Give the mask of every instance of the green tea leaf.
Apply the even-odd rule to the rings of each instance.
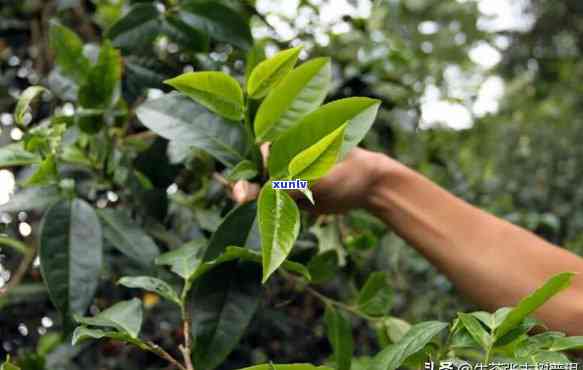
[[[115,331],[106,331],[101,329],[89,328],[85,326],[78,326],[75,330],[72,336],[72,345],[76,345],[86,340],[91,339],[96,339],[109,338],[118,341],[123,342],[134,345],[143,350],[149,350],[149,346],[144,342],[137,338],[133,338],[128,334],[123,332]]]
[[[28,122],[25,122],[25,116],[28,111],[33,100],[44,92],[48,91],[47,89],[41,86],[31,86],[24,90],[18,100],[14,113],[14,117],[16,124],[20,126],[24,126]]]
[[[232,44],[240,48],[245,50],[249,49],[252,44],[252,36],[248,22],[239,14],[234,10],[215,1],[206,1],[192,0],[184,3],[180,8],[178,15],[181,21],[193,28],[204,32],[214,39]]]
[[[316,143],[301,152],[293,158],[289,165],[288,169],[289,177],[305,180],[315,180],[325,175],[335,164],[338,158],[345,130],[347,123],[346,123],[327,135]]]
[[[285,364],[275,364],[270,363],[266,364],[261,364],[243,368],[238,370],[333,370],[332,368],[324,366],[318,366],[310,364],[305,363]]]
[[[243,118],[243,93],[239,84],[234,78],[222,72],[209,71],[203,72],[192,72],[186,73],[165,81],[164,82],[188,96],[212,111],[227,119],[238,121]]]
[[[24,149],[22,143],[13,143],[0,147],[0,168],[5,167],[9,167],[25,165],[36,164],[41,162],[41,158],[37,155],[27,151]]]
[[[36,186],[45,186],[54,183],[56,183],[59,177],[57,167],[56,161],[53,155],[49,155],[39,164],[34,173],[23,182],[22,185],[27,187]]]
[[[79,199],[61,201],[53,205],[45,214],[41,222],[39,250],[40,267],[52,301],[64,317],[65,327],[70,323],[70,318],[75,314],[83,314],[93,299],[98,283],[102,262],[102,232],[98,217],[92,207],[84,201]]]
[[[125,51],[138,51],[143,48],[151,45],[160,32],[161,23],[160,18],[160,13],[154,4],[140,3],[132,6],[126,15],[113,24],[106,34],[106,37],[110,39],[115,47],[119,48]]]
[[[290,72],[271,90],[258,109],[254,122],[254,129],[258,141],[273,141],[289,129],[304,116],[318,107],[326,97],[331,79],[330,59],[326,58],[316,58],[299,66]]]
[[[143,311],[141,299],[135,298],[127,301],[121,301],[92,317],[75,317],[75,319],[78,323],[90,326],[105,327],[109,327],[114,328],[122,332],[127,334],[132,338],[137,338],[141,328],[143,316]]]
[[[121,56],[118,50],[114,49],[110,42],[106,39],[103,43],[100,49],[98,59],[96,64],[90,68],[87,78],[81,85],[79,91],[79,103],[83,108],[100,109],[107,109],[112,107],[116,102],[120,94],[120,84],[122,69],[122,61]]]
[[[317,284],[325,282],[330,280],[334,278],[338,272],[339,269],[338,262],[339,264],[337,252],[333,250],[329,250],[323,253],[318,254],[311,259],[308,264],[308,269],[312,279],[312,282]]]
[[[225,263],[202,276],[192,289],[188,299],[190,311],[192,315],[192,332],[194,337],[193,352],[193,358],[199,370],[210,370],[221,364],[230,352],[235,348],[250,322],[257,308],[261,297],[260,268],[254,263],[232,261],[234,262]]]
[[[583,349],[583,336],[573,336],[569,337],[556,338],[549,349],[551,351],[568,351],[579,350]]]
[[[383,316],[387,314],[390,309],[393,295],[393,291],[388,283],[386,274],[382,272],[374,272],[369,277],[359,293],[357,301],[357,306],[360,311],[370,316]]]
[[[247,180],[251,179],[258,175],[258,169],[255,163],[249,160],[245,160],[240,162],[228,172],[225,176],[226,179],[230,181]]]
[[[5,361],[1,364],[0,369],[1,370],[21,370],[20,367],[19,367],[12,363],[9,355],[8,355]]]
[[[344,134],[344,139],[341,149],[340,158],[358,143],[362,137],[355,136],[354,132],[359,131],[364,127],[368,130],[373,122],[380,104],[378,100],[360,97],[354,97],[334,101],[323,106],[307,115],[294,125],[272,144],[268,164],[269,172],[272,177],[284,176],[290,162],[296,155],[313,145],[348,121]]]
[[[431,340],[447,327],[447,323],[435,321],[430,321],[417,324],[411,327],[401,339],[396,343],[387,347],[377,354],[373,360],[370,370],[394,370],[401,366],[407,358],[422,350]]]
[[[334,360],[336,369],[341,370],[350,370],[353,351],[352,327],[350,321],[345,318],[342,313],[334,309],[331,305],[326,306],[325,318],[327,335],[334,352]]]
[[[465,328],[466,328],[474,340],[482,346],[482,348],[486,350],[491,347],[493,342],[492,338],[489,333],[485,330],[478,320],[472,315],[460,312],[458,315]]]
[[[159,248],[149,235],[145,233],[143,229],[132,220],[127,213],[120,209],[99,209],[98,214],[102,221],[104,236],[105,239],[126,256],[147,267],[152,266],[155,258],[160,254]]]
[[[262,282],[265,283],[269,277],[285,260],[289,254],[299,233],[300,225],[300,218],[299,211],[295,202],[286,192],[272,189],[271,183],[269,181],[260,192],[258,204],[258,221],[261,238],[261,244],[263,259],[263,275]]]
[[[552,297],[567,288],[568,288],[574,275],[573,273],[562,273],[552,277],[540,288],[519,302],[517,306],[510,311],[502,322],[495,331],[496,338],[499,338],[517,326],[529,315],[535,311]]]
[[[223,119],[187,97],[181,96],[175,92],[158,99],[149,101],[140,106],[137,110],[137,116],[144,125],[164,138],[185,143],[192,147],[206,151],[227,166],[233,166],[243,160],[250,147],[250,143],[244,128],[241,124]]]
[[[62,73],[79,83],[83,82],[86,76],[89,71],[90,63],[88,59],[83,53],[83,41],[72,31],[68,28],[55,21],[51,21],[49,33],[50,48],[55,52],[56,62]]]
[[[261,62],[254,68],[249,77],[247,85],[247,91],[250,97],[255,99],[259,99],[265,96],[271,88],[279,82],[290,72],[297,61],[301,48],[302,47],[296,47],[279,52],[269,59]]]
[[[171,266],[171,270],[185,280],[189,280],[195,272],[202,261],[202,255],[204,254],[206,246],[206,239],[195,239],[176,249],[165,253],[157,257],[155,261],[156,265],[167,265]]]
[[[166,12],[164,16],[162,25],[164,33],[174,42],[188,50],[195,52],[207,52],[209,47],[209,38],[207,34],[197,29],[182,21],[177,14]]]
[[[147,276],[138,276],[134,277],[122,277],[117,283],[130,288],[138,288],[149,291],[155,293],[180,306],[181,302],[179,297],[175,290],[169,285],[166,282],[156,278]]]
[[[35,210],[42,210],[56,202],[62,198],[59,189],[55,184],[43,187],[37,187],[25,188],[13,194],[7,203],[0,205],[0,212],[5,212],[9,213],[22,211]]]

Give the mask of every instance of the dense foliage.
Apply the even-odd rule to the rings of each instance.
[[[572,17],[574,25],[582,11],[573,0],[557,6],[542,1],[531,4],[535,24],[529,32],[506,35],[485,32],[477,27],[479,15],[475,2],[441,1],[378,1],[367,18],[345,16],[334,25],[350,32],[322,29],[318,17],[325,7],[318,1],[298,3],[306,21],[261,13],[253,1],[187,1],[30,1],[0,7],[0,100],[3,126],[0,167],[12,169],[19,189],[0,209],[5,234],[0,235],[4,264],[14,270],[0,297],[0,352],[12,355],[10,362],[23,369],[130,368],[174,368],[187,369],[239,368],[260,363],[250,369],[310,370],[321,364],[340,370],[422,368],[425,361],[540,363],[569,363],[565,351],[582,347],[581,338],[540,331],[542,324],[528,315],[568,285],[572,274],[559,274],[516,306],[489,313],[472,310],[456,297],[449,283],[372,216],[358,210],[342,216],[315,216],[301,212],[286,191],[272,188],[272,180],[299,179],[315,182],[357,144],[396,155],[464,198],[575,250],[581,249],[579,200],[582,192],[574,185],[581,157],[578,124],[579,30],[566,21],[555,39],[548,30],[559,17]],[[441,127],[419,130],[423,93],[436,85],[445,97],[470,107],[476,96],[455,96],[445,76],[454,68],[465,73],[476,69],[467,54],[475,43],[499,41],[502,36],[510,45],[499,68],[509,85],[499,112],[476,119],[473,128],[457,132]],[[263,186],[257,200],[239,204],[230,199],[231,188],[237,180],[248,180]],[[277,20],[294,31],[292,43],[269,25]],[[430,20],[437,24],[435,32],[421,32],[419,23]],[[259,147],[271,142],[269,158],[265,161]],[[312,201],[309,189],[302,194]]]

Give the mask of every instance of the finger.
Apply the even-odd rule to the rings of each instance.
[[[233,185],[232,192],[232,196],[233,200],[239,204],[245,203],[250,201],[256,199],[259,193],[259,185],[243,180],[239,180]]]
[[[267,167],[269,152],[271,143],[269,142],[265,142],[267,143],[263,143],[260,147],[260,151],[262,156],[263,164],[264,167]]]

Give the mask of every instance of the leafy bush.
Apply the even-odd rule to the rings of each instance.
[[[322,293],[342,264],[358,264],[359,253],[370,248],[375,235],[369,230],[346,237],[350,254],[337,246],[336,225],[302,214],[289,194],[272,186],[273,181],[300,179],[313,184],[364,138],[373,123],[382,102],[368,97],[348,97],[325,103],[332,81],[331,59],[322,56],[297,65],[302,47],[283,50],[266,60],[260,44],[254,44],[246,19],[221,3],[192,1],[166,8],[139,2],[111,26],[100,45],[84,44],[76,33],[56,21],[50,25],[50,41],[57,63],[45,86],[32,86],[22,93],[14,113],[14,121],[24,133],[23,141],[0,148],[0,167],[29,166],[29,176],[21,182],[22,189],[0,211],[43,210],[38,239],[38,253],[42,274],[51,299],[61,314],[63,333],[76,345],[91,339],[109,339],[130,344],[157,356],[180,369],[209,370],[221,365],[238,344],[256,313],[267,285],[275,278],[320,302],[325,310],[323,321],[332,352],[328,365],[339,370],[417,368],[427,361],[543,363],[569,363],[563,351],[582,348],[582,339],[551,331],[529,336],[533,329],[544,326],[528,316],[569,284],[572,274],[559,274],[513,308],[504,308],[490,314],[485,312],[460,313],[451,324],[434,320],[413,325],[390,315],[392,291],[387,273],[359,271],[365,278],[338,300]],[[186,72],[169,79],[162,55],[142,55],[161,33],[190,53],[209,52],[212,40],[228,43],[246,53],[246,65],[239,70]],[[102,286],[117,290],[141,289],[163,299],[179,313],[180,346],[170,349],[141,335],[145,303],[140,298],[122,299],[107,308],[86,314]],[[377,354],[359,357],[352,333],[354,321],[363,320],[376,334]],[[226,196],[234,181],[249,180],[261,185],[258,200],[236,205]],[[47,104],[70,100],[75,106],[74,115],[58,108],[46,118],[32,110],[36,98]],[[268,364],[245,369],[309,370],[317,366],[306,364]],[[36,251],[9,237],[0,240],[31,259]],[[162,82],[176,90],[146,99],[146,88],[162,88]],[[362,215],[353,222],[374,230],[375,221]],[[270,155],[265,163],[259,147],[269,142]],[[111,256],[121,256],[125,269],[115,264]],[[321,241],[316,249],[310,232]],[[302,194],[314,202],[308,188]],[[15,367],[7,360],[3,368]]]

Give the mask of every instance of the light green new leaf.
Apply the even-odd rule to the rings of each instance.
[[[41,159],[40,156],[27,151],[24,149],[22,143],[13,143],[0,147],[0,168],[4,167],[8,167],[26,165],[35,164],[40,163]]]
[[[318,107],[326,97],[331,79],[330,59],[326,58],[316,58],[301,65],[290,72],[271,90],[260,106],[255,116],[254,129],[258,142],[274,140],[289,129],[304,116]]]
[[[554,296],[570,286],[574,274],[566,272],[556,275],[551,278],[540,288],[519,302],[517,306],[510,311],[495,331],[496,338],[500,338],[511,330],[519,325],[526,317],[532,313]]]
[[[248,22],[241,15],[231,8],[224,5],[216,1],[209,1],[191,0],[183,2],[178,13],[180,20],[195,29],[204,32],[214,39],[232,44],[242,49],[246,50],[250,48],[253,40]]]
[[[206,151],[227,166],[231,167],[243,160],[250,147],[250,142],[243,126],[235,122],[226,120],[211,112],[201,105],[185,96],[181,96],[177,93],[171,93],[161,98],[145,102],[136,111],[138,117],[144,125],[164,138],[187,144],[192,147]]]
[[[106,37],[111,40],[114,46],[125,51],[135,51],[151,44],[159,34],[161,25],[160,13],[154,4],[141,3],[132,6],[126,15],[113,24],[107,32]]]
[[[11,362],[10,355],[8,355],[5,361],[1,364],[0,369],[1,370],[21,370],[20,367],[19,367],[15,365]]]
[[[422,350],[431,340],[447,327],[447,323],[435,321],[430,321],[417,324],[411,327],[401,339],[396,343],[387,347],[377,354],[373,360],[370,370],[394,370],[401,366],[406,359]]]
[[[290,72],[297,61],[302,46],[285,50],[279,52],[269,59],[261,62],[254,68],[249,77],[247,87],[247,91],[250,97],[255,99],[259,99],[265,96],[271,88],[275,85]]]
[[[263,186],[259,196],[258,207],[258,220],[261,237],[261,245],[263,260],[263,275],[262,282],[265,283],[269,277],[285,260],[289,254],[299,233],[300,225],[300,217],[299,210],[294,200],[285,192],[272,189],[272,184],[269,182]]]
[[[468,331],[474,340],[479,343],[484,350],[488,350],[491,346],[493,342],[491,335],[486,331],[478,319],[472,315],[459,312],[458,317],[460,318],[461,322]]]
[[[128,257],[147,267],[152,266],[154,260],[160,253],[159,248],[150,236],[146,234],[144,230],[132,220],[128,214],[122,210],[118,209],[99,209],[98,214],[102,221],[105,239],[117,249]]]
[[[261,364],[243,368],[237,370],[333,370],[332,368],[324,366],[316,366],[311,364],[305,363],[283,364],[275,364],[270,363],[266,364]]]
[[[222,72],[212,71],[206,71],[202,72],[192,72],[186,73],[163,82],[173,87],[224,118],[236,121],[240,121],[243,117],[243,93],[239,84],[234,78]]]
[[[202,262],[202,255],[204,254],[206,247],[206,239],[195,239],[176,249],[165,253],[157,257],[155,261],[156,265],[169,265],[172,271],[187,281],[192,276]]]
[[[91,339],[97,339],[108,338],[112,339],[116,341],[123,342],[134,345],[143,350],[149,350],[150,348],[148,344],[137,338],[133,338],[128,334],[123,332],[115,331],[108,331],[100,329],[90,328],[83,326],[79,326],[74,330],[72,337],[72,345],[76,345],[83,341]]]
[[[143,317],[143,309],[141,300],[137,298],[126,301],[121,301],[92,317],[82,317],[76,316],[75,319],[78,323],[89,326],[108,327],[114,328],[128,335],[133,338],[137,338],[141,328]]]
[[[245,80],[248,83],[250,75],[257,65],[266,59],[265,50],[266,40],[262,40],[260,41],[256,41],[249,51],[247,52],[245,60]]]
[[[345,130],[347,123],[346,123],[327,135],[316,143],[301,152],[293,158],[288,167],[288,176],[291,178],[297,178],[303,180],[314,180],[324,176],[335,164],[338,158]]]
[[[79,83],[83,82],[89,70],[90,64],[89,60],[83,53],[83,41],[72,31],[68,28],[55,21],[51,21],[49,32],[50,47],[55,53],[56,63],[63,74]]]
[[[48,91],[47,89],[41,86],[31,86],[25,89],[19,98],[14,113],[14,117],[16,124],[20,126],[24,126],[28,122],[25,122],[25,116],[28,111],[33,100],[44,92]]]
[[[55,159],[53,155],[50,155],[40,162],[34,173],[21,184],[26,187],[37,186],[43,186],[55,183],[58,179],[58,174],[57,165]]]
[[[359,293],[357,304],[358,310],[370,316],[384,316],[389,311],[393,295],[393,292],[387,281],[387,277],[385,273],[381,272],[374,272],[369,277]]]
[[[350,321],[345,318],[342,313],[334,309],[332,306],[328,305],[326,308],[325,317],[326,329],[328,340],[329,340],[334,352],[334,360],[337,370],[350,370],[352,360],[353,348],[352,327]]]
[[[91,67],[88,73],[87,78],[81,85],[79,91],[79,103],[83,108],[98,109],[108,109],[115,105],[120,95],[120,85],[122,70],[122,59],[119,51],[114,49],[110,41],[107,40],[103,42],[99,52],[97,63]]]
[[[79,199],[61,201],[53,205],[44,215],[40,229],[39,257],[41,270],[52,301],[64,317],[66,328],[73,314],[83,314],[93,299],[98,283],[102,262],[102,232],[98,217],[92,207],[84,201]]]
[[[180,306],[181,302],[179,297],[175,290],[166,282],[156,278],[147,276],[138,276],[134,277],[122,277],[117,283],[130,288],[138,288],[153,292]]]
[[[573,336],[569,337],[556,338],[549,349],[551,351],[566,351],[579,350],[583,349],[583,336]]]
[[[340,153],[340,159],[360,141],[366,132],[370,129],[380,105],[380,101],[373,99],[361,97],[352,97],[331,102],[308,114],[282,135],[272,144],[268,164],[271,177],[285,176],[290,161],[298,154],[316,143],[347,122],[349,122],[344,132],[344,138]]]

